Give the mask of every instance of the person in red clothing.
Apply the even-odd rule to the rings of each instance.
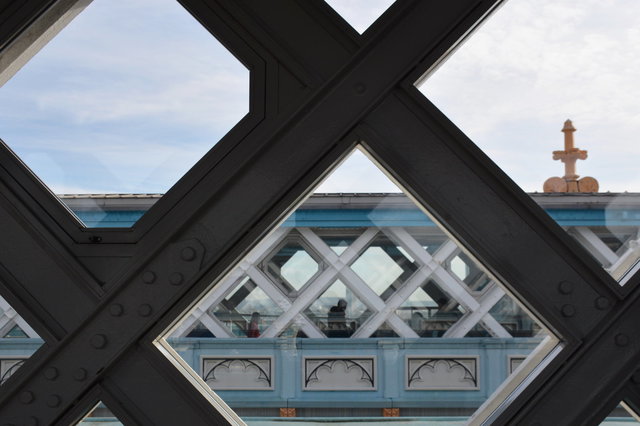
[[[259,326],[261,322],[261,317],[259,313],[257,312],[253,312],[251,318],[248,329],[247,333],[247,337],[252,338],[256,338],[260,336],[260,330]]]

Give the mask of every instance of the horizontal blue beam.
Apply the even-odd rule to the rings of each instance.
[[[320,227],[325,228],[376,227],[430,227],[435,226],[428,216],[419,209],[299,209],[283,222],[283,227]],[[620,209],[546,209],[547,213],[561,226],[640,226],[640,210]],[[132,227],[146,212],[142,210],[130,211],[85,211],[79,210],[74,212],[87,227]]]
[[[404,210],[390,209],[323,209],[303,210],[301,209],[296,211],[284,222],[282,226],[287,227],[313,227],[332,228],[355,227],[368,227],[375,226],[382,227],[399,226],[403,227],[426,226],[434,226],[434,224],[420,209],[402,209]]]
[[[127,211],[84,211],[78,210],[74,212],[79,219],[84,223],[86,227],[104,227],[108,228],[121,227],[132,227],[146,212],[145,210]]]

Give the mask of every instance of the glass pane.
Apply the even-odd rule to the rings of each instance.
[[[0,386],[4,384],[26,361],[44,342],[31,327],[8,303],[4,298],[0,297]]]
[[[10,80],[0,90],[0,137],[55,194],[62,194],[62,202],[69,202],[87,226],[123,226],[138,219],[144,212],[135,203],[118,203],[118,197],[108,197],[104,204],[93,197],[74,197],[73,194],[163,194],[206,153],[249,111],[249,71],[175,0],[94,0]]]
[[[218,304],[209,309],[213,316],[209,316],[209,320],[218,322],[226,332],[218,332],[217,337],[242,337],[257,338],[282,313],[282,309],[259,287],[248,277],[244,277],[232,291]]]
[[[506,380],[503,389],[495,398],[505,398],[557,344],[558,340],[512,298],[497,279],[380,170],[363,151],[355,150],[306,201],[256,246],[227,276],[216,281],[207,295],[166,333],[171,338],[157,341],[168,352],[181,357],[218,395],[249,423],[282,414],[306,418],[344,417],[375,424],[371,417],[382,417],[391,397],[401,416],[418,417],[422,423],[446,419],[451,424],[467,420]],[[304,277],[295,292],[282,283],[281,270],[297,253],[304,253],[314,260],[300,261],[297,273]],[[386,181],[381,190],[372,191],[370,184],[376,181]],[[193,335],[194,329],[205,326],[210,334]],[[491,414],[484,408],[475,415],[481,419]],[[244,339],[256,328],[255,339]],[[257,294],[246,307],[241,304]]]
[[[361,34],[388,9],[395,0],[325,0],[335,11],[357,31]]]
[[[625,404],[621,402],[612,412],[600,425],[613,426],[638,425],[640,422],[637,415]]]
[[[638,19],[640,3],[630,0],[611,2],[560,0],[510,0],[498,9],[441,67],[420,84],[420,90],[432,102],[565,229],[582,244],[621,285],[639,268],[640,182],[637,178],[637,149],[636,136],[640,131],[640,107],[632,94],[638,86]]]
[[[305,315],[321,330],[326,337],[349,337],[355,333],[360,326],[368,319],[369,315],[367,306],[358,298],[350,288],[346,286],[338,279],[318,298],[308,307],[304,311]]]
[[[299,236],[292,232],[284,245],[276,249],[273,254],[265,263],[265,268],[272,278],[281,285],[286,292],[296,291],[301,289],[311,278],[319,272],[320,268],[319,264],[310,253],[312,251],[305,248]]]
[[[402,284],[417,268],[414,264],[414,260],[409,258],[405,251],[400,249],[387,238],[381,237],[372,242],[369,246],[357,259],[350,267],[380,296],[385,300],[399,288]]]
[[[122,426],[122,424],[110,410],[103,402],[99,402],[87,415],[84,419],[77,423],[78,426]]]

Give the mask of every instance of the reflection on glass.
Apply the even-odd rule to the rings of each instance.
[[[638,84],[638,23],[636,18],[640,12],[640,3],[628,0],[615,3],[590,0],[579,2],[571,0],[516,0],[507,2],[432,74],[418,82],[421,92],[454,123],[524,190],[531,193],[534,199],[564,228],[583,245],[620,284],[624,284],[640,267],[640,219],[640,182],[637,178],[637,135],[640,131],[640,106],[633,95]]]
[[[0,386],[2,386],[27,360],[43,343],[42,339],[38,335],[31,327],[8,303],[4,298],[0,297]]]
[[[0,90],[0,137],[55,194],[68,194],[60,199],[78,205],[75,194],[163,194],[178,180],[249,111],[249,71],[175,0],[94,0],[20,70]],[[121,214],[134,223],[144,212],[132,205],[112,213],[112,208],[103,209],[97,198],[84,196],[79,217],[88,226],[122,226]]]
[[[615,408],[612,412],[604,421],[600,423],[601,425],[612,426],[639,425],[640,421],[638,415],[633,412],[626,404],[622,403]]]
[[[585,248],[595,261],[601,264],[608,273],[623,286],[637,271],[640,267],[640,194],[630,193],[593,193],[553,194],[532,194],[533,198],[546,210],[548,214]]]
[[[400,407],[400,415],[435,421],[445,416],[451,422],[464,421],[477,410],[502,383],[511,378],[498,398],[504,398],[556,344],[558,340],[536,321],[475,258],[389,180],[361,151],[357,150],[321,185],[337,193],[314,193],[277,228],[255,246],[229,274],[218,281],[200,303],[168,331],[168,342],[227,404],[248,421],[276,416],[283,406],[299,417],[381,417],[391,397],[394,407]],[[388,181],[385,192],[351,192],[343,171],[364,160],[370,168],[366,185],[377,179]],[[475,414],[481,418],[490,414],[486,409]],[[159,341],[170,353],[172,348]]]

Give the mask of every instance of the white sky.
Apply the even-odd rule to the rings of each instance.
[[[248,111],[248,71],[173,0],[96,0],[0,90],[0,136],[56,192],[164,192],[210,148]],[[576,128],[576,146],[589,151],[589,159],[578,163],[578,173],[599,179],[601,191],[640,191],[640,177],[636,171],[636,135],[640,134],[639,77],[640,63],[640,0],[510,0],[421,87],[422,92],[434,103],[526,191],[539,191],[547,177],[563,175],[562,163],[551,161],[551,151],[562,148],[562,123],[571,117]],[[337,186],[323,185],[320,191],[370,192],[395,190],[369,167],[365,157],[356,155],[344,163]],[[331,5],[361,32],[392,2],[388,0],[330,0]],[[144,4],[154,4],[149,16]]]
[[[562,163],[552,160],[551,151],[563,149],[563,135],[560,131],[566,118],[570,118],[578,130],[575,134],[576,146],[588,150],[589,159],[577,163],[578,174],[594,176],[600,183],[600,191],[640,191],[640,178],[637,165],[639,147],[637,138],[640,133],[640,83],[638,79],[640,68],[640,0],[510,0],[455,54],[421,87],[422,92],[456,124],[526,191],[541,191],[543,181],[552,176],[563,176],[564,170]]]

